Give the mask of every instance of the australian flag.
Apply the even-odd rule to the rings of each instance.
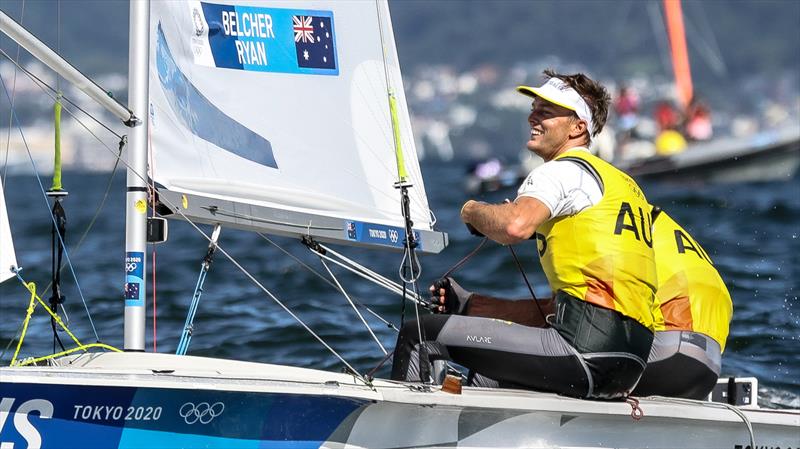
[[[336,60],[334,46],[334,37],[331,17],[303,15],[292,16],[292,21],[298,66],[303,68],[322,69],[336,69]]]
[[[125,284],[125,300],[139,300],[139,283],[130,282]]]

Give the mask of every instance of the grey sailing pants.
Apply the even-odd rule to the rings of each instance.
[[[639,396],[655,395],[699,399],[704,399],[710,393],[717,381],[721,368],[721,354],[720,345],[710,337],[700,333],[688,331],[661,331],[655,333],[652,349],[643,375],[633,394]]]

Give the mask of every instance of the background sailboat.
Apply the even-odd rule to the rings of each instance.
[[[624,153],[614,161],[616,165],[637,178],[682,183],[690,182],[723,183],[765,181],[787,181],[792,179],[800,167],[800,126],[795,125],[779,129],[767,130],[745,137],[726,137],[688,143],[683,149],[678,148],[671,154],[648,157],[634,156],[626,158]],[[690,111],[696,99],[693,83],[681,0],[663,0],[665,26],[670,45],[670,53],[675,85],[675,92],[680,116],[687,118],[687,130],[691,125]],[[707,139],[711,137],[710,116],[705,126],[709,127]]]

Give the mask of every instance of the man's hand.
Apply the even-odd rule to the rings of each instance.
[[[535,232],[537,228],[549,218],[551,212],[546,205],[536,198],[522,196],[513,202],[501,204],[489,204],[471,200],[467,201],[463,206],[460,213],[462,222],[466,224],[471,233],[473,228],[490,239],[504,245],[515,244],[528,239]]]
[[[465,223],[466,228],[467,228],[471,235],[478,237],[485,237],[484,234],[483,234],[472,225],[469,223]]]
[[[467,218],[467,209],[474,204],[479,204],[481,203],[474,200],[468,200],[462,207],[460,213],[461,218],[471,235],[479,237],[484,237],[484,234],[478,230],[475,226],[470,223]]]
[[[458,314],[462,315],[466,313],[468,301],[472,294],[472,292],[467,291],[460,286],[451,276],[437,280],[429,289],[431,293],[431,301],[434,313],[453,314]]]

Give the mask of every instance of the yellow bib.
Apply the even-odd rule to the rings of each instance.
[[[605,308],[615,310],[638,321],[650,330],[654,330],[653,313],[656,285],[656,270],[652,245],[652,231],[649,205],[642,191],[632,179],[608,163],[584,151],[568,150],[554,160],[567,160],[580,164],[598,179],[603,195],[598,203],[574,215],[549,220],[538,228],[536,235],[541,264],[553,292],[562,291],[575,297]]]
[[[658,289],[656,295],[656,303],[660,309],[660,313],[655,314],[655,330],[687,330],[705,334],[717,341],[724,351],[733,309],[731,298],[723,281],[706,252],[684,229],[665,213],[661,212],[655,220],[653,232],[658,281]]]

